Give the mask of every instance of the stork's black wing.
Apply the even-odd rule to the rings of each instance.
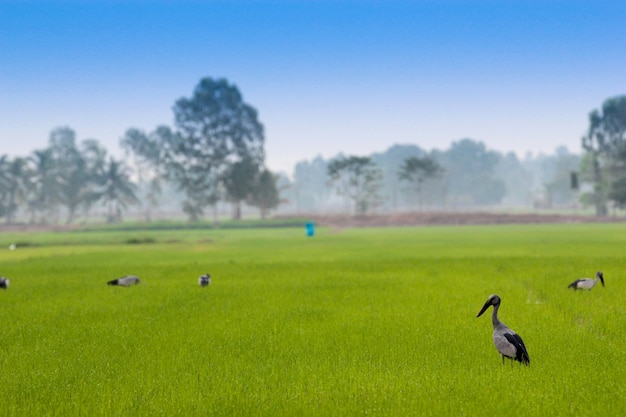
[[[515,334],[508,333],[504,333],[504,337],[516,348],[516,353],[515,360],[525,364],[529,364],[530,360],[529,356],[523,341],[519,335]]]
[[[569,288],[577,289],[578,287],[577,288],[578,283],[582,281],[582,279],[577,279],[577,280],[568,285],[568,289]]]

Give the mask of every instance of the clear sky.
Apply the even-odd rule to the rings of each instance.
[[[427,149],[447,149],[452,142],[466,137],[484,142],[489,148],[504,151],[552,153],[561,144],[578,153],[590,111],[600,107],[604,99],[626,93],[626,1],[530,0],[382,1],[296,0],[250,1],[106,1],[0,1],[0,154],[23,155],[47,146],[49,133],[54,127],[69,126],[77,132],[78,139],[96,138],[114,155],[121,155],[119,140],[130,126],[150,131],[160,124],[173,124],[172,106],[179,97],[189,97],[201,77],[225,78],[238,86],[246,102],[256,108],[265,127],[267,163],[271,169],[291,173],[295,162],[317,156],[332,157],[340,153],[360,155],[383,151],[394,143],[415,144]]]

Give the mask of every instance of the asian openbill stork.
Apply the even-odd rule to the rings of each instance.
[[[603,275],[602,271],[597,271],[595,279],[586,278],[578,279],[570,284],[569,283],[568,288],[572,288],[575,290],[582,289],[591,290],[597,283],[599,279],[603,287],[605,286]]]
[[[211,281],[210,274],[206,273],[208,274],[201,275],[198,280],[199,285],[202,287],[204,287],[210,285]]]
[[[521,337],[499,320],[497,315],[501,302],[500,296],[494,294],[490,296],[476,317],[480,317],[490,306],[494,307],[492,315],[492,322],[494,329],[492,337],[497,350],[501,354],[503,365],[505,357],[517,361],[529,366],[530,360],[527,350]]]
[[[8,289],[10,283],[8,278],[2,277],[0,275],[0,288],[3,289]]]
[[[138,276],[128,275],[107,282],[108,285],[122,286],[127,287],[138,284],[141,282]]]

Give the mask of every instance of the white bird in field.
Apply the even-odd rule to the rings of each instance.
[[[5,290],[8,289],[10,283],[8,278],[0,277],[0,288],[5,289]]]
[[[208,274],[201,275],[198,280],[199,285],[203,287],[210,285],[211,281],[210,274],[206,273]]]
[[[128,287],[132,285],[135,285],[141,283],[139,277],[131,275],[126,275],[128,276],[121,277],[107,282],[108,285],[112,285]]]
[[[602,271],[597,271],[595,279],[587,278],[578,279],[567,286],[575,290],[582,289],[591,290],[597,283],[599,279],[603,287],[605,286],[603,275]]]
[[[523,341],[519,335],[503,323],[499,321],[497,314],[500,306],[501,300],[499,296],[494,294],[490,296],[476,317],[479,317],[491,306],[495,307],[492,314],[492,322],[494,329],[492,337],[497,350],[501,354],[503,365],[505,357],[509,359],[517,361],[529,366],[530,359]]]

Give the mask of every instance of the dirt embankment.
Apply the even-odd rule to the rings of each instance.
[[[335,227],[341,228],[346,227],[373,227],[396,226],[439,225],[485,225],[508,224],[589,223],[603,223],[626,222],[626,218],[620,217],[598,217],[582,215],[536,214],[520,214],[477,212],[418,212],[414,213],[403,213],[383,215],[352,216],[344,215],[314,215],[306,216],[320,226]]]
[[[412,212],[410,213],[403,213],[357,216],[335,214],[331,215],[303,214],[296,216],[276,216],[275,219],[306,218],[312,220],[316,225],[335,228],[368,227],[417,226],[440,225],[486,225],[509,224],[533,224],[602,223],[621,223],[626,222],[626,217],[609,216],[605,217],[597,217],[588,215],[538,214],[529,213],[521,214],[485,212]],[[70,225],[48,225],[14,224],[9,225],[0,223],[0,232],[55,231],[63,231],[80,229],[84,226],[76,224]]]

